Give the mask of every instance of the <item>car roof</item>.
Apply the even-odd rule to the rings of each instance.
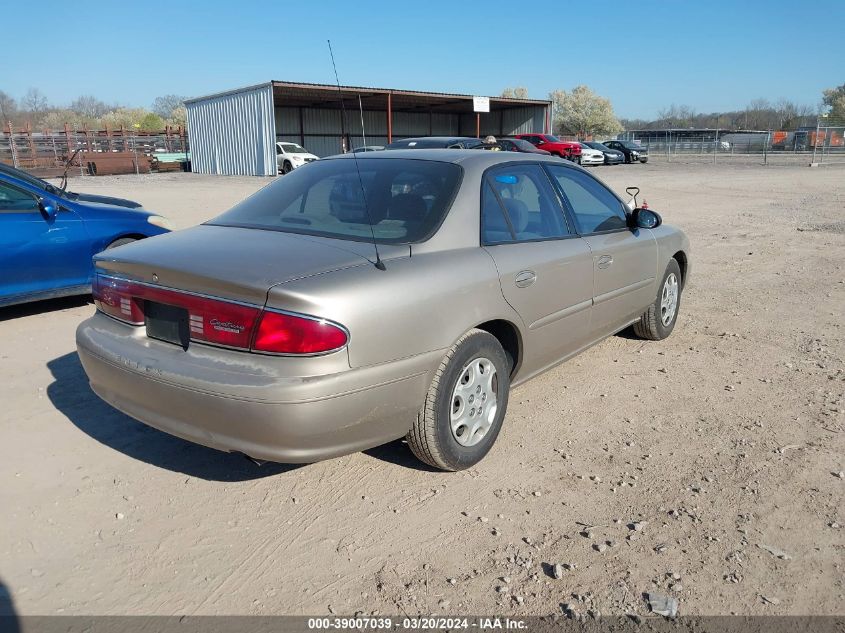
[[[399,149],[388,152],[369,152],[355,154],[351,153],[326,157],[320,160],[349,160],[357,158],[361,162],[369,160],[394,160],[401,159],[426,160],[453,163],[468,167],[479,167],[483,169],[497,164],[513,162],[540,161],[581,169],[577,165],[550,155],[536,154],[527,155],[508,152],[480,151],[476,149],[463,149],[427,148],[425,149]]]
[[[460,141],[474,139],[477,137],[463,136],[425,136],[423,137],[415,137],[399,139],[392,142],[397,143],[401,142],[426,141],[441,141],[445,142],[452,141]]]

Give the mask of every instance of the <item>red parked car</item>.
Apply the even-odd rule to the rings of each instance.
[[[549,152],[554,155],[576,162],[580,162],[581,148],[578,142],[563,141],[555,136],[547,134],[520,134],[514,136],[528,141],[538,148]]]

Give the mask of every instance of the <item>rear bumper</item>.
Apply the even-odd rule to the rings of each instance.
[[[363,450],[405,436],[421,406],[433,374],[443,355],[442,350],[367,368],[349,369],[346,350],[322,357],[300,358],[265,356],[193,344],[187,349],[147,338],[143,327],[130,327],[98,313],[81,324],[77,331],[78,354],[95,393],[118,410],[150,426],[179,437],[212,448],[276,462],[307,463]]]

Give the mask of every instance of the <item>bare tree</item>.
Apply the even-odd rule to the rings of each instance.
[[[37,115],[45,111],[48,107],[48,103],[46,98],[40,90],[36,88],[29,88],[21,101],[21,105],[26,112]]]
[[[70,110],[84,117],[92,119],[98,119],[108,112],[115,109],[91,95],[84,95],[79,97],[71,103]]]
[[[184,107],[184,103],[185,97],[178,95],[171,94],[157,97],[152,104],[152,111],[164,119],[169,119],[174,118],[174,111]]]
[[[502,91],[501,97],[506,98],[525,99],[529,98],[528,92],[527,88],[523,87],[518,87],[514,88],[508,87]]]
[[[0,91],[0,123],[3,127],[10,121],[17,111],[17,104],[15,99],[3,91]]]

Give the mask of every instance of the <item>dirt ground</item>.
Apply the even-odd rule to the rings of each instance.
[[[561,611],[646,614],[645,591],[678,597],[681,614],[842,614],[845,555],[845,370],[845,167],[668,164],[599,167],[596,172],[619,191],[637,184],[651,207],[688,232],[692,242],[692,275],[683,297],[678,327],[666,342],[643,342],[624,332],[514,391],[502,434],[490,455],[473,470],[450,475],[421,468],[401,442],[309,466],[254,465],[245,459],[193,445],[143,426],[108,407],[91,392],[75,352],[74,329],[94,308],[81,298],[0,310],[0,577],[19,614],[389,614],[446,613],[553,614]],[[170,174],[74,180],[71,188],[134,198],[185,227],[211,217],[266,183],[266,179]],[[553,579],[553,564],[564,566],[561,579]]]

